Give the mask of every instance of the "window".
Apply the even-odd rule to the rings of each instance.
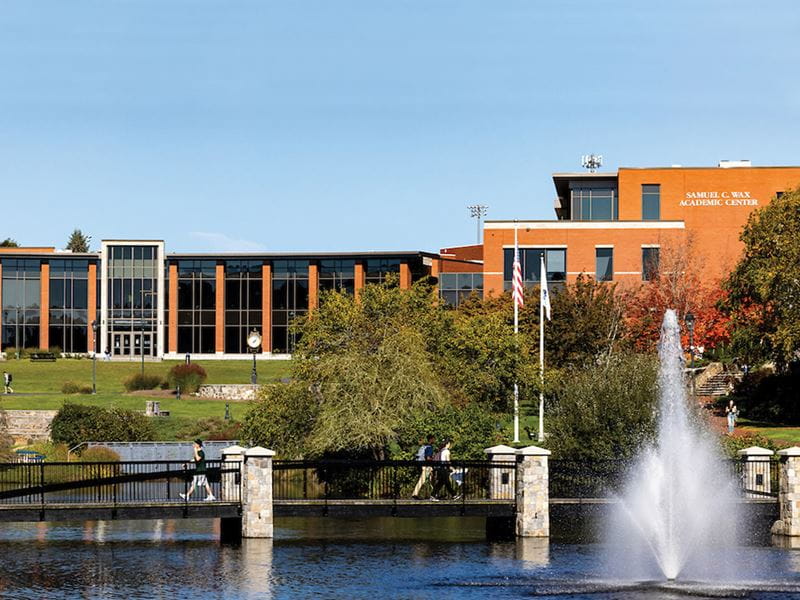
[[[365,262],[365,284],[376,283],[383,283],[387,275],[391,273],[399,275],[401,260],[398,258],[380,258],[378,259],[367,259]],[[399,278],[396,280],[399,282]]]
[[[642,249],[642,279],[645,281],[651,281],[657,277],[659,269],[659,248],[655,247]]]
[[[439,273],[439,296],[449,305],[455,307],[459,305],[473,294],[480,298],[483,296],[483,273]]]
[[[335,259],[331,260],[319,260],[319,290],[334,290],[353,294],[355,289],[355,260],[344,260]]]
[[[642,220],[660,220],[660,184],[644,184],[642,187]]]
[[[39,346],[40,318],[40,260],[20,259],[2,259],[2,348],[14,347],[27,348]]]
[[[566,281],[566,248],[549,249],[533,248],[520,248],[520,260],[523,276],[523,282],[525,286],[538,285],[540,278],[540,261],[544,254],[546,272],[548,283],[562,283]],[[504,248],[504,289],[511,290],[514,248]]]
[[[596,281],[609,281],[613,280],[613,248],[596,248]]]
[[[240,261],[226,261],[225,266],[225,345],[224,352],[229,353],[244,353],[249,351],[246,341],[248,335],[252,330],[256,330],[263,334],[262,329],[262,265],[262,261]]]
[[[198,353],[213,354],[216,350],[216,262],[212,260],[183,260],[178,262],[178,353]]]
[[[616,189],[612,188],[598,188],[582,187],[571,190],[572,200],[572,211],[571,209],[572,220],[618,220],[618,201]]]
[[[273,264],[272,297],[272,351],[276,353],[288,353],[292,352],[298,340],[298,335],[291,326],[293,322],[305,316],[307,312],[309,299],[308,260],[275,260]]]
[[[51,347],[56,346],[69,353],[82,353],[88,351],[90,343],[88,329],[88,260],[51,259],[49,289],[50,302],[49,311],[50,320],[49,331],[49,342]]]

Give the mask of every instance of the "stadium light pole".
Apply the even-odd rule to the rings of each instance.
[[[477,222],[477,244],[481,244],[481,219],[487,214],[488,206],[484,205],[477,204],[475,205],[469,205],[468,208],[470,210],[470,214],[471,218],[475,218]]]

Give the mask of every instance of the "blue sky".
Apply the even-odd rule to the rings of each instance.
[[[580,170],[580,154],[603,153],[606,166],[715,165],[718,160],[749,158],[756,164],[800,164],[799,12],[795,2],[710,1],[628,2],[419,0],[217,1],[202,0],[56,1],[3,0],[0,5],[0,237],[12,236],[22,243],[62,246],[75,226],[99,238],[165,238],[169,251],[431,250],[475,241],[475,227],[465,206],[476,202],[489,205],[489,219],[553,219],[552,171]]]

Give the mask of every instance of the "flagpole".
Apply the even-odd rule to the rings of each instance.
[[[519,443],[519,393],[518,384],[515,377],[514,388],[514,432],[513,443]],[[518,326],[519,308],[517,300],[513,301],[514,307],[514,332],[515,344],[518,349]],[[515,257],[518,256],[518,229],[515,222],[514,232],[515,234]]]
[[[544,397],[543,393],[544,379],[544,307],[542,287],[542,282],[546,275],[544,257],[544,253],[542,253],[540,263],[540,309],[539,313],[540,331],[539,347],[540,369],[540,383],[539,406],[539,420],[538,441],[544,441]]]

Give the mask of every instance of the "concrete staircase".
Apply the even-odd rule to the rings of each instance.
[[[696,391],[696,396],[723,396],[728,394],[730,382],[735,382],[741,379],[741,374],[724,371],[713,375],[697,386]]]

